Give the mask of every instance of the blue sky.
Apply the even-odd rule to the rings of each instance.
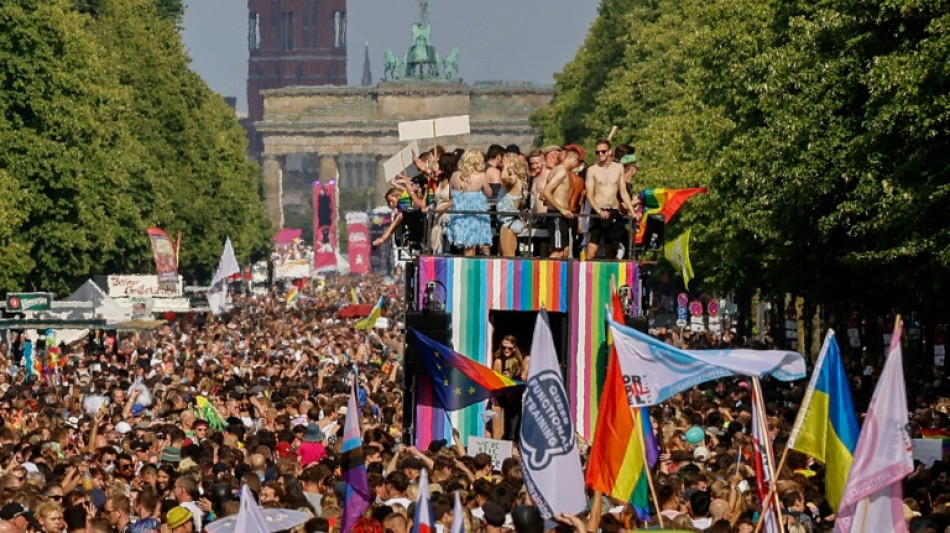
[[[460,47],[460,74],[466,82],[489,80],[526,81],[543,84],[553,84],[553,78],[576,53],[597,13],[597,2],[588,0],[431,0],[429,9],[433,43],[443,57],[455,46]],[[194,68],[214,90],[225,96],[237,96],[239,110],[246,111],[247,3],[243,0],[189,0],[185,16],[183,37]],[[418,17],[418,3],[414,0],[349,0],[347,4],[348,79],[350,84],[358,84],[361,78],[365,42],[369,42],[371,67],[376,82],[382,76],[383,49],[390,48],[400,57],[411,42],[411,25]]]

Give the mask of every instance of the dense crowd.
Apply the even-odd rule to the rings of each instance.
[[[584,149],[573,144],[565,146],[550,145],[523,155],[518,145],[490,145],[486,152],[473,148],[448,151],[439,145],[419,155],[411,169],[392,180],[392,187],[386,194],[387,202],[396,212],[392,225],[373,245],[379,246],[391,236],[397,236],[400,246],[425,250],[432,253],[455,253],[509,256],[526,255],[562,258],[573,257],[629,257],[646,200],[632,182],[638,167],[634,147],[622,144],[615,147],[605,138],[595,144],[595,163],[587,164]]]
[[[0,378],[0,533],[81,533],[198,532],[214,520],[237,513],[239,488],[246,484],[263,507],[302,510],[313,516],[300,528],[307,532],[338,532],[344,500],[339,453],[351,379],[357,379],[362,440],[373,504],[355,528],[361,533],[407,533],[412,527],[412,512],[422,469],[429,472],[436,529],[441,533],[461,519],[466,533],[511,531],[539,533],[552,529],[611,533],[643,527],[630,505],[588,491],[589,505],[582,514],[544,522],[525,491],[517,449],[497,467],[487,454],[469,456],[460,437],[410,447],[402,420],[403,378],[402,285],[379,276],[332,279],[305,287],[294,309],[275,290],[265,296],[234,296],[234,309],[217,317],[201,314],[176,317],[154,331],[99,333],[73,346],[63,347],[59,365],[27,377],[22,334],[3,342]],[[704,384],[650,410],[662,452],[653,480],[664,526],[690,531],[751,532],[759,507],[751,463],[749,381],[734,377]],[[792,451],[776,487],[789,532],[831,531],[834,515],[824,499],[822,465]],[[937,462],[930,468],[921,467],[905,481],[906,513],[913,531],[945,531],[950,523],[950,463]],[[776,454],[780,454],[804,392],[804,383],[765,382],[768,422]],[[355,320],[338,318],[356,291],[364,302],[386,296],[390,329],[356,330]],[[931,388],[917,399],[913,429],[948,427],[947,401],[938,402]],[[518,378],[526,376],[531,357],[517,350],[517,337],[507,337],[498,348],[496,370]],[[737,337],[660,332],[665,341],[685,347],[742,344]],[[865,409],[876,375],[873,365],[851,367],[856,407]],[[502,416],[485,416],[487,434],[516,436],[509,410],[514,401],[496,401]],[[464,503],[463,516],[453,516],[453,495],[458,490]],[[585,462],[591,446],[579,436]]]

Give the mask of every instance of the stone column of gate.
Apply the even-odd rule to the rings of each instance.
[[[337,179],[338,168],[337,164],[336,157],[331,155],[321,155],[319,161],[319,176],[322,183],[325,184],[332,180]],[[348,178],[344,176],[340,176],[341,181]]]
[[[282,182],[283,174],[280,159],[276,156],[269,155],[264,157],[262,165],[263,193],[263,197],[266,213],[275,228],[283,228],[284,219],[283,215],[282,194]]]
[[[389,158],[385,156],[377,154],[376,156],[377,168],[377,174],[375,182],[376,183],[375,206],[386,206],[385,195],[386,191],[391,187],[390,183],[387,181],[384,170],[384,162]]]

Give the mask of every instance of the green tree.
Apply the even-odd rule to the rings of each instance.
[[[161,225],[173,235],[180,229],[185,235],[180,266],[188,278],[207,277],[216,264],[225,237],[229,233],[242,260],[265,250],[270,230],[259,196],[260,173],[246,160],[244,135],[230,109],[188,67],[188,60],[173,20],[162,16],[153,0],[102,0],[79,5],[69,0],[11,0],[0,5],[0,59],[6,67],[0,75],[0,139],[5,149],[0,155],[0,179],[15,180],[3,205],[5,216],[0,232],[0,254],[25,258],[9,262],[0,281],[7,288],[32,288],[64,293],[92,274],[152,270],[146,227]]]
[[[587,121],[596,103],[594,97],[597,91],[604,86],[611,71],[619,66],[624,50],[623,43],[629,29],[624,25],[625,16],[637,3],[633,0],[604,0],[599,7],[598,15],[576,57],[566,65],[562,72],[555,75],[557,87],[554,98],[549,105],[537,111],[532,118],[532,123],[540,129],[544,144],[553,143],[561,144],[571,141],[582,142],[606,136],[609,131],[594,131]]]

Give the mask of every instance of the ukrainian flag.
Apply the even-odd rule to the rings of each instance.
[[[370,315],[355,324],[355,329],[360,330],[367,330],[373,328],[377,320],[380,318],[382,310],[385,306],[385,301],[384,296],[381,296],[377,303],[371,311]]]
[[[859,435],[859,428],[841,355],[833,330],[829,330],[823,346],[798,420],[789,439],[788,447],[807,454],[824,463],[826,471],[826,496],[832,508],[837,512],[842,497]]]

